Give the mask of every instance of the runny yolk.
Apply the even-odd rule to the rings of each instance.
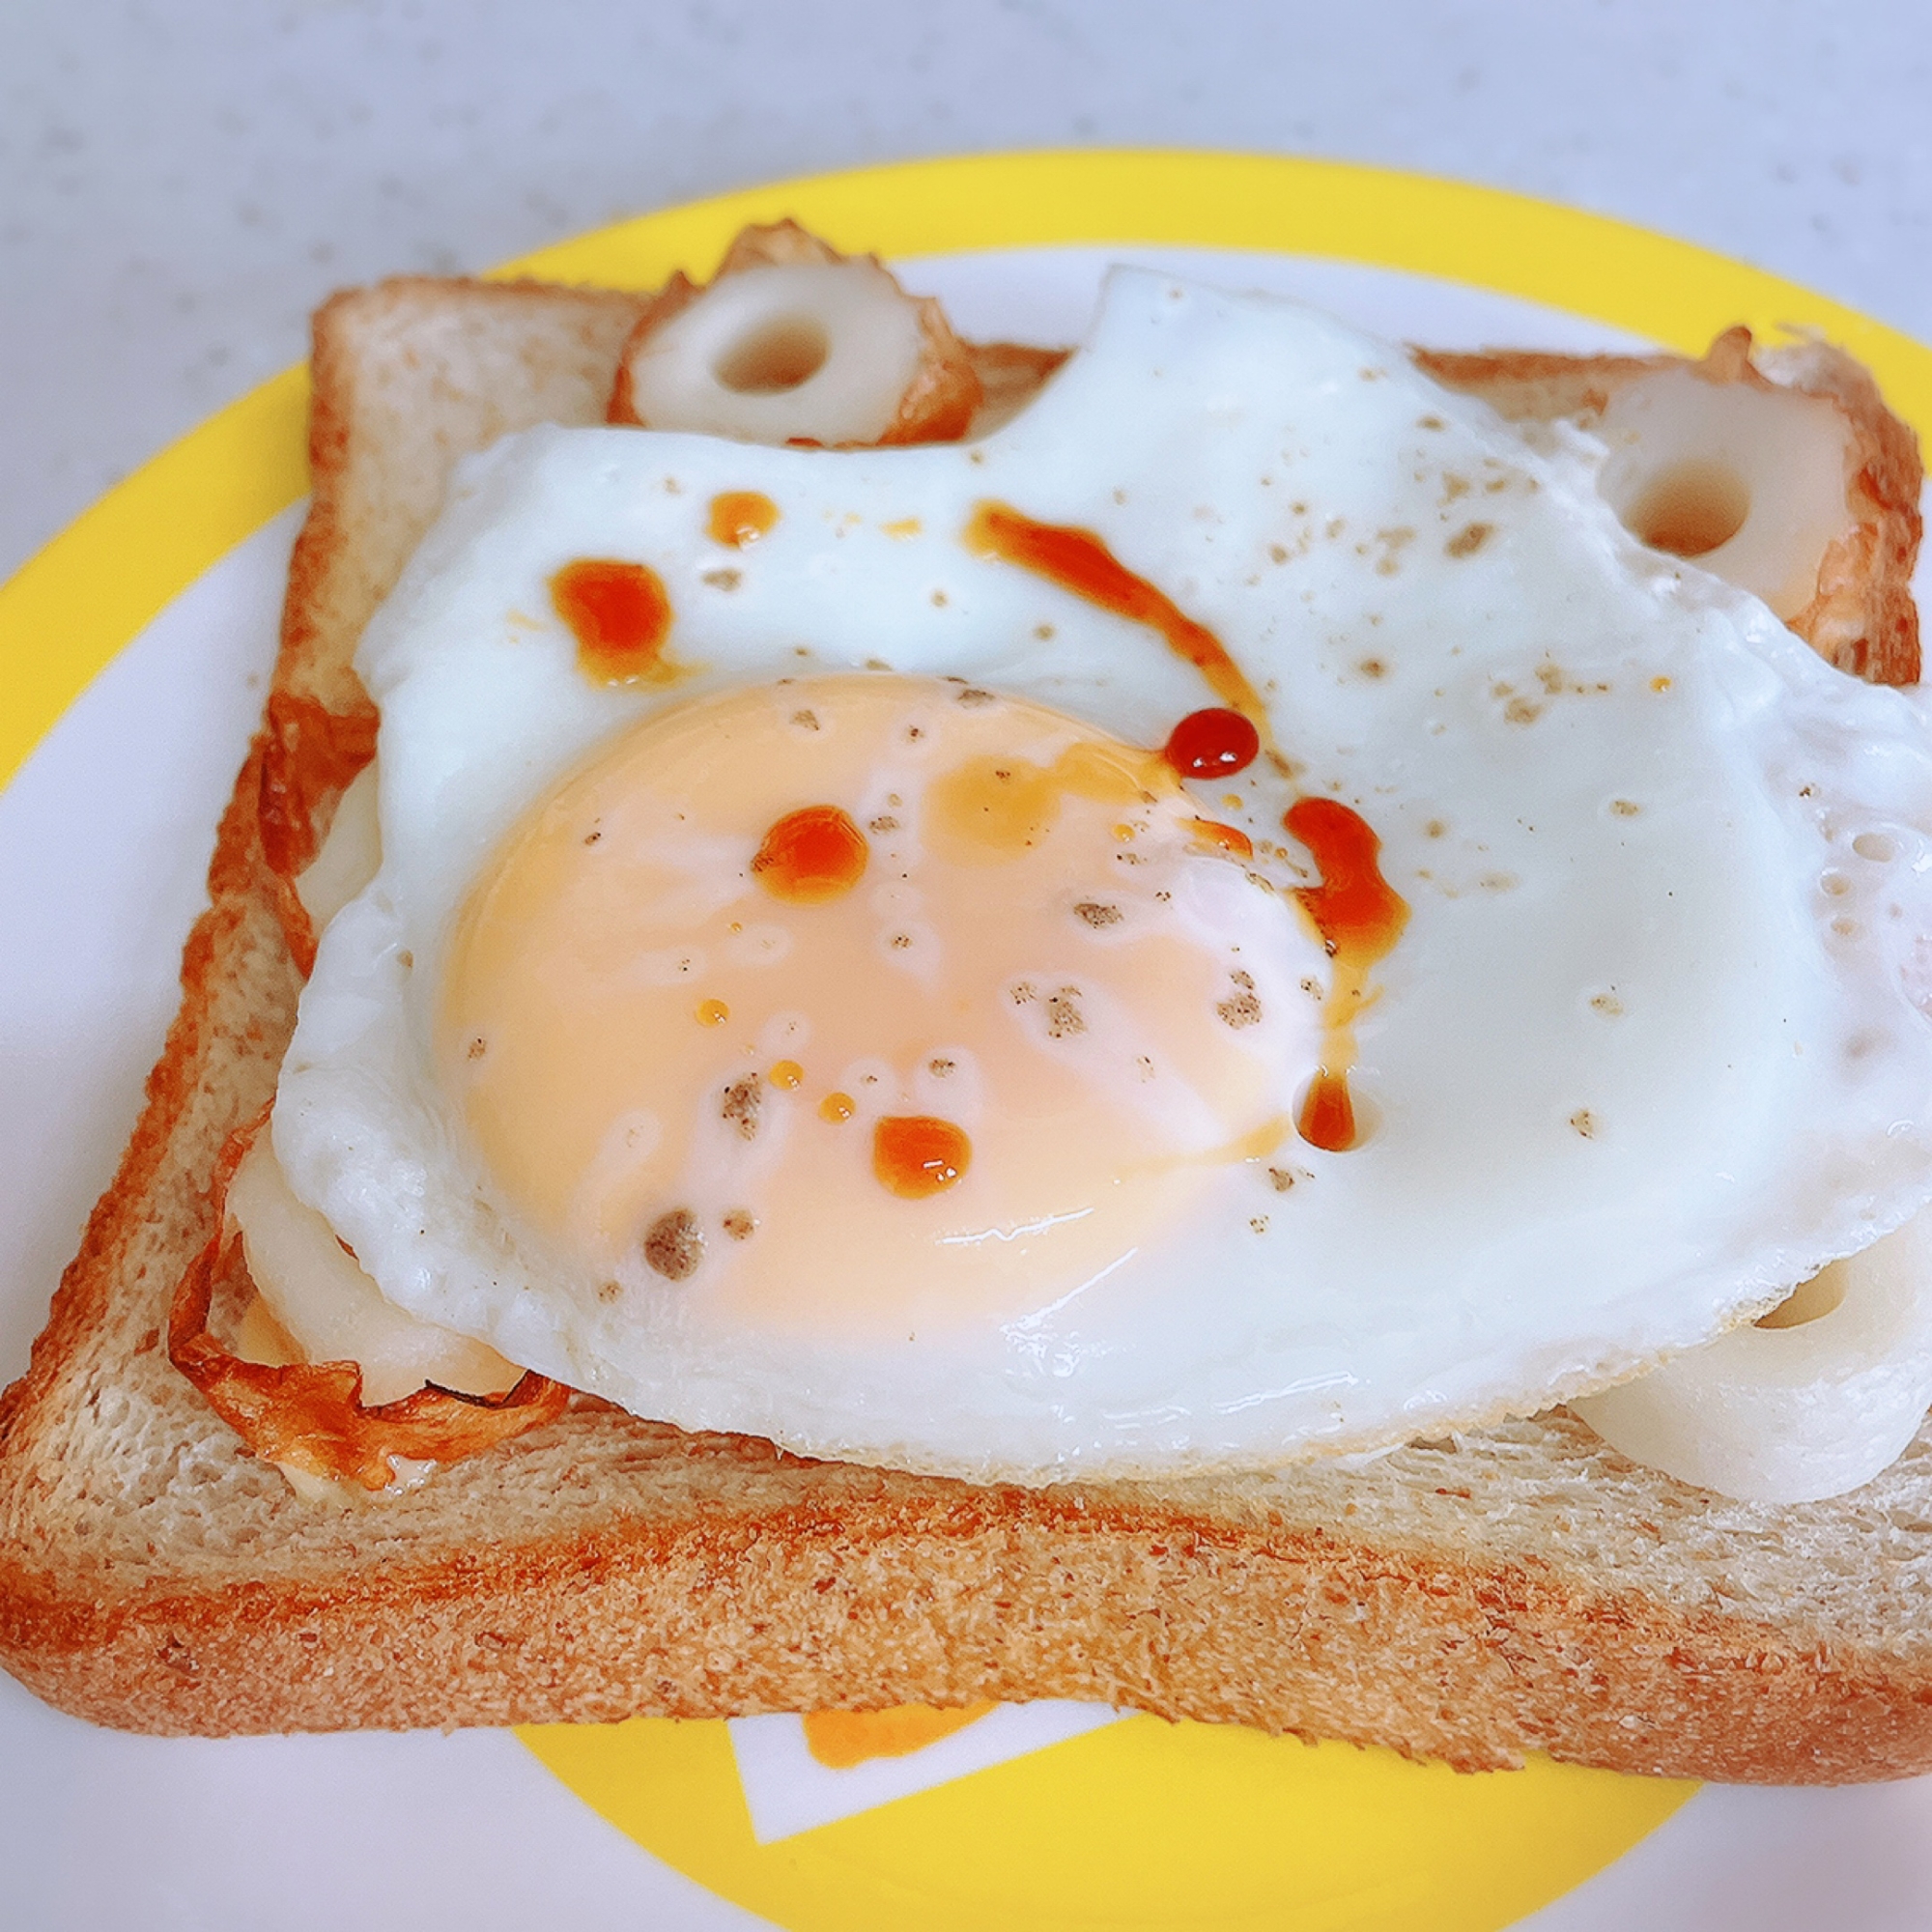
[[[1174,726],[1162,753],[1167,761],[1182,779],[1229,778],[1250,766],[1260,752],[1260,734],[1254,723],[1240,712],[1212,706],[1186,715]]]
[[[779,509],[769,497],[758,492],[723,492],[711,498],[707,531],[713,541],[734,549],[742,549],[769,533],[779,521]]]
[[[1290,808],[1283,820],[1285,829],[1307,847],[1321,870],[1322,883],[1294,892],[1334,964],[1334,977],[1323,1016],[1326,1037],[1323,1058],[1304,1100],[1296,1126],[1305,1141],[1327,1151],[1343,1151],[1356,1144],[1357,1127],[1347,1077],[1354,1056],[1353,1024],[1370,1002],[1367,974],[1392,950],[1407,923],[1408,905],[1383,879],[1378,868],[1379,838],[1355,810],[1330,799],[1305,796]]]
[[[1015,858],[1040,844],[1055,826],[1067,797],[1119,806],[1139,806],[1179,788],[1156,759],[1129,748],[1081,739],[1062,750],[1049,767],[1015,755],[983,753],[961,761],[933,781],[928,797],[927,841],[954,862],[976,864]]]
[[[929,1116],[884,1117],[875,1123],[873,1143],[873,1169],[879,1180],[893,1195],[911,1200],[930,1198],[958,1182],[971,1161],[971,1144],[965,1132],[953,1123]]]
[[[1256,725],[1259,742],[1267,732],[1266,711],[1258,695],[1213,632],[1187,616],[1158,588],[1122,564],[1097,536],[1082,528],[1042,524],[1007,505],[987,500],[978,505],[964,532],[967,546],[980,555],[995,557],[1032,571],[1106,611],[1155,630],[1175,653],[1199,669],[1217,698]]]
[[[623,560],[584,558],[569,563],[551,579],[553,605],[578,639],[578,667],[594,681],[607,684],[668,681],[678,673],[662,653],[673,620],[671,607],[662,580],[645,565]]]
[[[1320,1009],[1283,997],[1280,1016],[1237,969],[1277,943],[1327,981],[1312,929],[1287,895],[1247,885],[1242,865],[1192,855],[1182,781],[1161,756],[1042,707],[934,680],[871,673],[805,677],[653,708],[534,808],[471,892],[450,941],[437,1017],[439,1061],[461,1094],[467,1130],[516,1208],[599,1283],[639,1260],[639,1231],[659,1228],[657,1280],[683,1280],[701,1240],[707,1309],[776,1332],[903,1337],[928,1321],[1017,1319],[1091,1278],[1208,1203],[1221,1170],[1270,1151],[1297,1109],[1282,1072],[1321,1059]],[[826,903],[785,903],[775,892],[845,883],[865,857],[858,882]],[[1012,1265],[1013,1230],[1025,1230],[1026,1266]],[[1286,846],[1277,821],[1291,791],[1262,822]]]
[[[865,873],[870,852],[864,834],[849,815],[837,806],[815,805],[785,813],[769,828],[751,865],[753,875],[768,895],[791,904],[819,904],[838,898],[851,890]]]

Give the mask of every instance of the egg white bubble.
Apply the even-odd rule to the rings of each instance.
[[[653,1418],[768,1435],[789,1448],[979,1478],[1147,1473],[1365,1450],[1601,1388],[1766,1308],[1824,1262],[1863,1248],[1932,1196],[1932,737],[1918,694],[1870,688],[1825,666],[1753,599],[1633,542],[1598,496],[1587,438],[1523,435],[1416,374],[1400,351],[1299,306],[1122,270],[1111,277],[1094,336],[1025,413],[981,444],[861,451],[767,448],[624,429],[530,431],[466,464],[447,511],[367,632],[358,666],[382,711],[382,872],[326,931],[281,1081],[273,1144],[290,1179],[400,1306]],[[1219,638],[1264,696],[1296,784],[1255,787],[1254,830],[1272,838],[1296,786],[1359,810],[1411,919],[1373,979],[1351,1085],[1373,1132],[1343,1154],[1295,1142],[1217,1169],[1201,1211],[1039,1307],[980,1325],[920,1320],[862,1341],[802,1315],[782,1329],[719,1323],[697,1283],[633,1289],[612,1304],[499,1201],[437,1079],[429,1041],[450,928],[479,871],[528,808],[615,733],[653,711],[742,684],[867,668],[962,677],[1153,745],[1213,696],[1157,636],[961,540],[981,498],[1090,531]],[[549,602],[550,576],[583,556],[645,562],[668,586],[680,684],[591,685]],[[759,490],[781,512],[769,536],[734,552],[704,535],[711,497]],[[1212,816],[1225,781],[1195,788]]]

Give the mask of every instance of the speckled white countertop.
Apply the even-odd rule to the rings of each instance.
[[[1923,0],[962,0],[929,10],[896,0],[652,4],[621,0],[67,0],[58,8],[14,0],[0,22],[0,579],[117,477],[215,408],[304,353],[306,314],[333,287],[395,270],[469,270],[630,213],[771,178],[923,154],[1052,145],[1201,145],[1339,156],[1466,178],[1616,214],[1753,261],[1928,337],[1932,332],[1932,33]]]
[[[1754,262],[1932,339],[1932,14],[1924,0],[955,0],[939,10],[890,0],[12,0],[0,27],[0,579],[144,457],[305,350],[306,314],[333,287],[397,270],[469,270],[628,213],[762,180],[915,155],[1061,145],[1219,147],[1337,156],[1464,178],[1615,214]],[[285,1753],[271,1781],[258,1775],[273,1743],[120,1744],[97,1763],[72,1747],[73,1726],[0,1677],[0,1850],[11,1906],[38,1924],[202,1923],[183,1843],[272,1845],[290,1885],[268,1923],[433,1923],[455,1873],[500,1901],[500,1923],[745,1927],[754,1922],[644,1858],[498,1736],[307,1740],[299,1807],[288,1806]],[[1531,1922],[1541,1932],[1640,1923],[1669,1932],[1790,1923],[1898,1929],[1932,1923],[1925,1861],[1891,1856],[1932,1827],[1932,1783],[1828,1793],[1710,1792],[1618,1864]],[[153,1889],[132,1900],[88,1849],[107,1818],[119,1851],[156,1873]],[[399,1818],[381,1793],[420,1774],[420,1803]],[[526,1780],[513,1816],[495,1800],[510,1775]]]

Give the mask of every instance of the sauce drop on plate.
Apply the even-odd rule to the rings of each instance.
[[[982,1700],[958,1709],[943,1710],[923,1705],[907,1705],[875,1712],[826,1711],[808,1714],[802,1719],[808,1747],[816,1762],[832,1770],[845,1770],[875,1758],[907,1756],[975,1722],[997,1707],[991,1700]]]

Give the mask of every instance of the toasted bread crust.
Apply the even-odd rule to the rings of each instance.
[[[1909,1775],[1926,1769],[1932,1676],[1800,1636],[1766,1620],[1673,1616],[1638,1592],[1590,1591],[1539,1566],[1487,1571],[1435,1550],[1375,1549],[1321,1531],[1218,1521],[1154,1500],[1056,1491],[983,1490],[835,1465],[795,1464],[742,1439],[688,1437],[627,1418],[596,1416],[585,1455],[608,1454],[612,1432],[645,1452],[713,1464],[714,1489],[756,1505],[669,1509],[591,1538],[472,1551],[430,1565],[352,1569],[325,1587],[235,1581],[227,1589],[102,1605],[11,1595],[0,1634],[12,1669],[47,1701],[101,1722],[164,1734],[721,1717],[780,1710],[1064,1697],[1392,1747],[1466,1770],[1510,1768],[1529,1749],[1627,1772],[1744,1781],[1828,1782]]]
[[[1353,1475],[1331,1467],[1251,1481],[990,1489],[792,1458],[747,1438],[687,1435],[582,1398],[547,1429],[443,1471],[421,1492],[356,1512],[297,1504],[167,1364],[156,1342],[175,1282],[214,1232],[209,1187],[223,1142],[270,1097],[299,988],[263,833],[279,810],[306,811],[310,840],[325,827],[369,708],[349,660],[362,625],[431,519],[454,456],[531,420],[598,421],[640,298],[406,280],[337,298],[317,320],[314,506],[297,552],[270,724],[239,777],[184,964],[184,1001],[117,1179],[96,1210],[25,1377],[0,1399],[0,1662],[48,1701],[100,1722],[166,1734],[446,1725],[1065,1696],[1388,1746],[1471,1769],[1513,1764],[1528,1749],[1624,1770],[1761,1781],[1835,1781],[1932,1769],[1932,1611],[1860,1621],[1829,1606],[1767,1611],[1747,1555],[1839,1522],[1874,1579],[1905,1571],[1903,1517],[1932,1517],[1932,1474],[1907,1474],[1882,1531],[1870,1504],[1749,1512],[1630,1467],[1561,1411],[1503,1435],[1415,1446]],[[1590,1556],[1593,1510],[1641,1546],[1712,1537],[1737,1553],[1692,1593]],[[1509,380],[1586,389],[1622,359],[1514,358]],[[1525,1539],[1487,1492],[1524,1467],[1545,1517]],[[1053,351],[998,355],[1016,394],[1058,366]],[[507,1500],[525,1456],[549,1472],[537,1505]],[[144,1462],[123,1440],[130,1408],[142,1417]],[[288,740],[265,813],[274,735]]]

